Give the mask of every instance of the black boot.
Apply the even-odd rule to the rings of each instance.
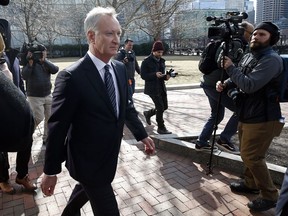
[[[156,110],[155,109],[151,109],[147,111],[142,112],[144,113],[143,114],[145,118],[147,124],[150,125],[151,125],[151,119],[150,118],[154,115],[156,114]]]
[[[143,114],[145,118],[147,124],[150,125],[151,125],[151,121],[150,117],[151,117],[148,113],[148,111],[144,111]]]
[[[162,127],[158,127],[157,132],[160,134],[170,134],[173,132],[168,131],[165,126],[160,126]]]

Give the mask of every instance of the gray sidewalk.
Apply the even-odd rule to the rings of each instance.
[[[129,130],[125,128],[123,141],[119,157],[119,163],[117,173],[113,185],[118,202],[120,211],[122,216],[138,216],[155,215],[196,216],[223,215],[228,216],[239,215],[274,215],[274,209],[261,213],[250,213],[246,205],[248,201],[256,197],[230,193],[229,182],[240,178],[231,172],[224,171],[217,167],[213,168],[215,173],[211,176],[206,175],[206,164],[198,164],[192,158],[158,149],[156,155],[149,157],[144,154],[142,144],[135,141]],[[70,177],[68,172],[63,165],[63,171],[58,176],[58,182],[54,195],[50,197],[44,197],[39,188],[35,194],[27,194],[18,187],[16,195],[8,195],[0,192],[0,216],[41,215],[45,216],[60,215],[67,201],[76,182]],[[167,128],[179,136],[198,134],[202,128],[210,112],[207,99],[201,88],[179,89],[168,90],[169,109],[164,115]],[[42,127],[35,131],[30,170],[30,178],[40,186],[44,157],[45,147],[42,147],[41,136]],[[142,93],[134,93],[134,99],[136,108],[142,121],[150,135],[156,135],[155,119],[152,118],[152,125],[147,127],[141,112],[153,106],[150,98]],[[11,171],[11,182],[15,183],[15,153],[10,153]],[[81,211],[82,215],[94,215],[88,202]],[[219,130],[223,129],[223,126],[231,113],[227,112],[226,117],[219,126]],[[287,112],[286,104],[284,111]]]

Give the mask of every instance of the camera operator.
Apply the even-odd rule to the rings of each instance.
[[[155,108],[143,112],[145,118],[148,125],[151,125],[151,117],[156,114],[156,119],[158,127],[157,132],[160,134],[171,134],[171,132],[166,129],[164,122],[163,115],[164,111],[168,109],[167,90],[166,91],[165,81],[168,81],[170,79],[170,75],[165,73],[165,61],[162,57],[164,51],[164,47],[161,41],[157,41],[153,43],[152,52],[149,56],[144,59],[141,65],[141,78],[145,80],[145,84],[144,93],[150,96],[150,97],[154,103]]]
[[[122,48],[120,49],[115,57],[115,59],[124,63],[126,67],[128,78],[129,86],[131,87],[130,90],[131,96],[134,94],[135,90],[135,70],[139,75],[140,73],[140,68],[137,61],[135,53],[133,50],[133,40],[132,40],[129,38],[127,38],[124,43],[124,48]]]
[[[280,135],[284,124],[282,120],[281,109],[278,99],[278,87],[281,82],[280,75],[283,69],[283,63],[281,58],[271,47],[279,41],[280,32],[277,26],[270,22],[261,22],[254,30],[251,37],[250,45],[251,53],[246,54],[241,60],[237,68],[233,63],[229,57],[225,56],[223,66],[230,78],[222,83],[218,81],[215,88],[219,91],[230,89],[238,90],[233,95],[236,105],[236,111],[239,118],[239,126],[238,126],[240,146],[240,154],[245,166],[244,176],[244,180],[237,182],[231,182],[230,187],[233,192],[254,193],[260,193],[260,196],[255,200],[249,202],[248,207],[253,211],[264,211],[269,209],[275,207],[278,197],[278,191],[273,182],[266,164],[265,156],[273,138]]]
[[[42,45],[38,45],[38,50],[28,51],[27,56],[28,63],[23,67],[22,74],[23,78],[26,82],[26,88],[27,98],[33,112],[35,120],[35,127],[37,127],[40,122],[45,118],[44,127],[44,133],[42,138],[43,140],[43,145],[45,145],[47,134],[47,121],[50,116],[51,112],[51,107],[52,99],[51,90],[52,86],[51,79],[51,74],[58,73],[59,67],[55,65],[51,62],[46,59],[46,48]]]
[[[235,106],[231,98],[226,94],[222,95],[219,107],[218,108],[219,98],[219,92],[216,91],[215,86],[217,81],[221,79],[222,70],[219,66],[219,68],[206,75],[203,75],[200,86],[202,87],[208,99],[211,110],[211,114],[204,126],[197,140],[195,150],[200,151],[205,151],[210,152],[212,147],[209,143],[212,134],[214,129],[214,123],[215,125],[217,114],[218,116],[217,120],[217,125],[223,120],[226,108],[233,112],[235,111]],[[229,152],[235,154],[239,154],[239,150],[231,141],[231,137],[237,132],[238,120],[237,115],[233,114],[232,115],[226,124],[224,129],[217,140],[216,145],[221,149]],[[254,28],[253,25],[245,21],[243,21],[240,25],[244,30],[244,35],[239,37],[242,47],[240,46],[244,53],[248,51],[248,43],[250,39],[251,34]],[[229,56],[237,56],[237,58],[233,60],[236,65],[240,59],[237,54],[235,55],[236,52],[238,52],[238,47],[235,51],[233,42],[235,41],[231,40],[229,46],[231,49],[229,52]],[[216,52],[215,61],[224,54],[221,45]],[[215,145],[213,151],[217,151],[218,149]]]

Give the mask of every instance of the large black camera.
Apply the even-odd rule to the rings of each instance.
[[[166,71],[166,75],[169,75],[170,77],[175,78],[178,74],[178,73],[174,71],[175,70],[171,68],[169,71]]]
[[[128,60],[129,62],[133,62],[134,60],[134,56],[132,51],[130,50],[128,51],[127,51],[125,56]]]
[[[30,60],[34,60],[32,61],[36,63],[41,61],[40,60],[43,58],[43,51],[47,50],[45,46],[41,44],[37,44],[29,43],[24,42],[24,43],[21,49],[20,58],[20,65],[25,66],[28,62]],[[31,52],[32,55],[31,56],[27,56],[28,52]]]
[[[243,12],[242,13],[238,12],[227,12],[226,14],[226,18],[220,17],[212,17],[210,16],[205,19],[208,21],[214,21],[214,25],[213,23],[212,26],[208,28],[208,38],[216,40],[228,40],[232,38],[239,38],[244,35],[244,29],[240,28],[238,24],[242,22],[244,20],[242,19],[247,19],[248,17],[247,13]]]
[[[237,97],[239,94],[240,93],[238,89],[236,88],[231,88],[233,89],[229,89],[227,92],[227,95],[234,101],[236,101]]]

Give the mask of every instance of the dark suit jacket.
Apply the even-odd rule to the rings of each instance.
[[[137,140],[141,140],[148,136],[131,101],[128,97],[126,69],[123,63],[113,60],[112,65],[116,75],[120,95],[119,114],[119,118],[116,117],[105,86],[97,69],[87,53],[83,58],[58,74],[55,83],[55,88],[53,94],[52,112],[48,124],[48,135],[44,169],[44,173],[48,174],[56,174],[61,172],[61,163],[66,159],[66,165],[72,177],[78,181],[85,184],[104,184],[111,183],[115,175],[120,145],[123,134],[124,122],[132,132]]]

